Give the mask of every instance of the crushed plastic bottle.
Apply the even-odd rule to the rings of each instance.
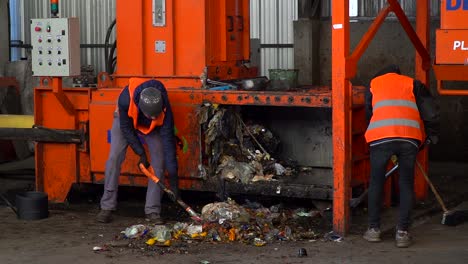
[[[138,238],[143,236],[148,232],[148,228],[147,230],[146,226],[140,224],[138,225],[134,225],[127,228],[126,227],[125,231],[120,232],[124,234],[126,238],[131,238],[129,239]]]

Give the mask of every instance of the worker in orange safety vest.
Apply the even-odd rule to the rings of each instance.
[[[370,148],[370,182],[368,196],[368,228],[363,237],[370,242],[381,242],[380,219],[380,214],[387,164],[392,155],[397,155],[399,167],[400,204],[398,224],[396,228],[395,241],[397,247],[408,247],[411,243],[411,237],[408,231],[410,223],[410,214],[412,209],[414,196],[414,168],[417,155],[422,144],[427,143],[437,144],[438,140],[439,128],[439,114],[429,90],[419,81],[407,76],[401,75],[399,67],[395,65],[390,65],[378,72],[371,81],[366,93],[366,113],[369,124],[365,136]]]
[[[121,166],[124,160],[128,146],[140,157],[137,165],[142,164],[147,168],[151,165],[160,180],[164,182],[164,173],[167,169],[172,190],[177,196],[177,180],[178,168],[177,164],[173,114],[169,102],[167,92],[163,84],[159,81],[140,78],[130,78],[129,83],[120,93],[111,131],[111,143],[109,157],[106,163],[104,191],[100,204],[101,210],[95,219],[99,222],[106,223],[111,221],[112,211],[116,210],[117,204],[117,192]],[[157,184],[149,179],[146,197],[145,211],[146,219],[156,224],[163,224],[160,214],[162,190]],[[148,145],[151,161],[147,157],[142,141]]]

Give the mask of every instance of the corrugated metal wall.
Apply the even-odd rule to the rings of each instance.
[[[65,0],[60,2],[59,16],[64,17],[78,17],[80,20],[80,36],[82,44],[104,44],[107,29],[115,17],[115,0]],[[20,14],[22,25],[22,40],[26,43],[30,43],[30,33],[29,20],[33,18],[45,18],[50,17],[50,0],[16,0],[21,5]],[[104,60],[104,48],[87,48],[81,50],[81,57],[82,65],[93,65],[96,72],[105,71]],[[115,29],[110,42],[111,44],[114,41]]]
[[[358,17],[375,17],[383,7],[387,5],[387,0],[358,0]],[[415,17],[416,7],[416,2],[421,0],[400,0],[398,1],[408,17]],[[430,0],[431,16],[434,17],[438,17],[440,9],[440,0]],[[331,0],[321,0],[322,8],[322,17],[329,17],[331,9]]]
[[[294,67],[293,32],[293,21],[297,19],[297,0],[250,0],[251,12],[251,38],[256,38],[260,39],[261,47],[261,74],[268,77],[268,69],[278,68],[287,69],[291,69]]]

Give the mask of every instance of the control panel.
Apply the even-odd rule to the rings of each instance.
[[[75,76],[80,75],[80,37],[79,22],[78,18],[48,18],[46,19],[31,19],[31,26],[32,62],[33,76]]]

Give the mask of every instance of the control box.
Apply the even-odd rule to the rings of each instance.
[[[76,76],[80,75],[80,31],[78,18],[49,18],[45,19],[31,19],[32,70],[34,76]]]

